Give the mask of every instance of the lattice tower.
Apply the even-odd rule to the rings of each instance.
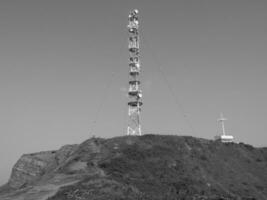
[[[140,118],[142,102],[141,100],[142,98],[142,92],[140,88],[141,82],[139,79],[141,70],[140,64],[139,45],[139,25],[138,10],[134,10],[129,14],[128,21],[129,21],[128,28],[128,33],[129,37],[128,41],[129,59],[129,87],[128,94],[129,98],[128,107],[128,120],[127,135],[142,135],[140,122]]]

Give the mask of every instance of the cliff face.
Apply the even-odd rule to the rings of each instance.
[[[26,154],[21,157],[14,166],[12,170],[11,176],[8,182],[8,186],[12,188],[17,189],[27,185],[32,184],[36,181],[38,181],[43,175],[48,173],[52,171],[58,166],[63,163],[64,160],[66,160],[72,152],[76,149],[78,145],[66,145],[61,148],[57,151],[48,151],[30,154]]]
[[[180,199],[191,200],[213,200],[220,199],[243,200],[254,199],[262,200],[267,199],[267,148],[257,148],[244,144],[228,144],[190,137],[151,135],[146,135],[138,137],[119,137],[107,139],[92,138],[79,145],[67,145],[56,151],[52,151],[23,155],[14,167],[8,184],[9,188],[0,188],[0,200],[85,200],[89,199],[112,200],[124,199],[129,200],[175,200]]]

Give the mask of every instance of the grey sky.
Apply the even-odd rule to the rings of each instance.
[[[1,0],[0,5],[0,156],[0,184],[6,182],[12,167],[21,154],[46,150],[56,149],[65,144],[80,143],[94,134],[101,137],[109,137],[123,135],[125,131],[127,112],[125,90],[127,86],[128,73],[127,32],[127,17],[130,10],[136,8],[140,10],[141,38],[142,86],[144,93],[144,103],[142,117],[142,125],[145,133],[184,134],[211,139],[220,131],[216,121],[221,110],[229,120],[226,124],[226,131],[234,135],[236,140],[259,146],[267,145],[267,30],[267,1],[208,0],[161,1],[149,0],[144,1],[58,0]],[[164,71],[164,76],[160,73],[159,67]]]

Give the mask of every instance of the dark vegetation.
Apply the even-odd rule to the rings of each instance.
[[[86,149],[80,149],[79,159],[87,160],[87,165],[92,166],[92,158],[97,167],[105,172],[105,176],[101,177],[87,178],[75,185],[62,188],[51,200],[83,200],[87,199],[98,200],[106,199],[115,200],[123,199],[158,200],[187,200],[208,199],[212,200],[219,199],[245,200],[254,199],[263,200],[267,199],[267,148],[255,148],[252,146],[244,144],[228,144],[190,137],[167,136],[155,135],[146,135],[139,137],[121,137],[104,140],[95,139],[97,144],[101,147],[101,152],[88,156]],[[86,142],[83,147],[86,148]]]

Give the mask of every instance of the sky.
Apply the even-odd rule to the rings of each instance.
[[[22,0],[0,0],[0,160],[0,185],[9,179],[12,167],[22,154],[57,149],[66,144],[80,143],[93,136],[108,138],[125,134],[127,125],[127,102],[128,76],[127,21],[130,10],[138,8],[140,19],[140,47],[142,72],[141,76],[143,96],[141,119],[143,133],[187,135],[210,139],[221,132],[220,127],[216,120],[222,111],[227,119],[226,124],[226,133],[233,135],[237,142],[244,142],[258,147],[267,146],[267,25],[267,1],[261,0],[137,0]]]

